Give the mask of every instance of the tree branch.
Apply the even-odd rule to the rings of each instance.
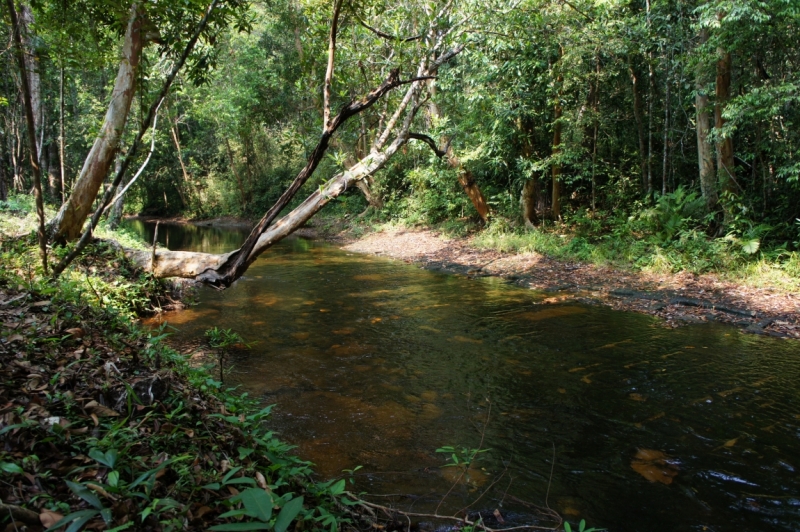
[[[356,17],[360,24],[364,27],[377,35],[382,38],[393,41],[407,42],[411,42],[422,39],[424,37],[424,33],[416,36],[403,38],[391,35],[366,24],[360,17]]]
[[[401,81],[398,69],[393,69],[382,84],[360,99],[354,100],[342,107],[336,117],[331,120],[311,154],[306,165],[298,174],[292,183],[253,229],[241,247],[226,258],[225,262],[219,268],[211,269],[198,276],[197,280],[219,289],[227,287],[242,275],[252,261],[251,255],[260,237],[313,173],[322,159],[328,147],[330,139],[337,129],[349,118],[369,108],[384,95],[397,86],[420,81],[419,77]]]
[[[408,134],[408,138],[422,141],[429,145],[438,158],[442,158],[447,152],[449,148],[451,143],[451,139],[449,139],[444,147],[440,150],[437,146],[435,142],[430,136],[418,133],[412,133],[414,132]]]

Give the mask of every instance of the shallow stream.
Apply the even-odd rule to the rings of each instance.
[[[516,498],[551,507],[573,522],[580,520],[615,531],[800,530],[800,344],[796,342],[745,334],[734,328],[712,323],[669,329],[653,317],[589,306],[545,303],[547,296],[490,278],[472,280],[459,276],[429,272],[397,261],[350,253],[321,242],[290,238],[268,251],[228,290],[201,289],[197,306],[163,315],[183,341],[199,343],[208,327],[231,328],[254,346],[230,358],[225,384],[237,385],[266,404],[277,403],[273,421],[283,439],[298,446],[297,454],[315,463],[320,474],[331,477],[359,465],[357,488],[370,493],[403,495],[385,500],[419,511],[433,511],[459,475],[457,467],[442,468],[450,455],[436,452],[441,446],[485,450],[445,501],[440,511],[456,511],[488,491],[473,507],[504,512],[526,511]],[[247,233],[232,229],[160,225],[159,240],[169,248],[220,253],[236,248]],[[151,241],[153,226],[129,221],[127,225]]]

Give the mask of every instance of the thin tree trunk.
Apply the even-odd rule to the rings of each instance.
[[[47,274],[48,270],[44,212],[40,169],[37,155],[36,134],[32,101],[28,83],[28,77],[26,72],[25,53],[20,32],[20,28],[13,0],[6,0],[12,24],[12,30],[15,42],[25,109],[30,156],[30,162],[32,167],[35,201],[39,224],[37,234],[40,250],[40,255],[44,272]]]
[[[654,68],[652,62],[652,53],[649,62],[648,107],[648,124],[647,141],[648,141],[646,162],[647,160],[647,195],[650,196],[653,191],[652,161],[653,147],[653,114],[655,91],[655,77]]]
[[[562,167],[560,162],[554,162],[551,167],[552,183],[552,199],[551,204],[552,216],[554,220],[558,220],[561,215],[561,209],[560,178]],[[552,152],[553,156],[557,157],[561,150],[561,133],[562,127],[560,119],[562,115],[562,109],[558,95],[554,108],[554,130],[552,148]]]
[[[701,64],[697,66],[695,83],[696,87],[695,103],[696,111],[696,126],[699,174],[702,195],[705,200],[707,208],[710,212],[715,210],[719,202],[714,164],[713,148],[708,139],[711,129],[709,110],[709,98],[705,90],[707,86],[707,78],[704,65]],[[706,43],[708,37],[708,29],[702,29],[700,35],[700,44]]]
[[[355,185],[357,186],[364,196],[368,203],[368,206],[374,209],[379,210],[383,208],[384,204],[382,198],[374,190],[374,179],[372,176],[368,176],[363,179],[356,181]]]
[[[82,228],[100,188],[108,173],[119,146],[119,141],[125,126],[136,87],[136,76],[144,43],[142,32],[142,20],[137,4],[133,4],[123,43],[122,58],[106,116],[98,136],[85,160],[84,165],[68,200],[61,208],[54,221],[54,235],[57,240],[65,240],[77,238],[81,234]]]
[[[50,194],[50,197],[54,199],[58,198],[60,191],[59,184],[62,180],[60,176],[60,169],[58,155],[58,147],[52,140],[47,146],[47,170]]]
[[[124,196],[120,196],[114,203],[108,216],[108,226],[111,230],[115,230],[118,226],[121,219],[124,206]],[[115,174],[120,172],[122,167],[122,161],[123,157],[118,153],[115,163]]]
[[[8,167],[6,163],[6,150],[0,147],[0,201],[6,201],[8,197],[8,191],[7,186],[8,180]]]
[[[227,152],[229,159],[229,163],[232,171],[236,179],[239,191],[242,204],[242,213],[246,207],[247,203],[246,196],[241,178],[235,167],[235,163],[232,150],[228,139],[226,136],[225,141]]]
[[[41,101],[41,89],[40,60],[39,55],[35,47],[30,28],[34,23],[33,13],[28,5],[21,4],[18,16],[18,21],[25,52],[25,61],[29,91],[34,120],[35,132],[35,137],[37,141],[37,153],[40,158],[40,168],[44,156],[42,139],[43,131],[43,111]]]
[[[64,115],[64,69],[63,64],[60,69],[59,88],[59,152],[61,188],[61,203],[64,204],[66,200],[65,173],[65,138]]]
[[[662,176],[662,195],[666,195],[668,188],[668,170],[669,140],[670,118],[670,101],[671,97],[670,70],[668,65],[665,77],[664,125],[663,136]]]
[[[187,171],[182,157],[182,153],[177,130],[177,116],[176,121],[170,125],[170,131],[176,150],[183,177],[183,184],[188,191],[191,181]],[[188,203],[182,186],[178,185],[176,188],[180,197],[183,207],[187,209]]]
[[[522,213],[523,221],[528,228],[534,228],[539,220],[539,213],[544,211],[544,209],[539,209],[542,199],[541,183],[536,173],[532,173],[523,185],[520,197],[520,204]],[[531,143],[532,128],[520,121],[519,128],[523,136],[522,154],[525,159],[529,160],[533,154],[532,141]]]
[[[720,50],[720,55],[717,65],[715,115],[715,128],[720,139],[717,143],[717,165],[721,190],[732,193],[736,192],[736,187],[734,163],[733,139],[729,136],[722,139],[719,136],[727,120],[722,116],[730,96],[731,74],[731,53]]]
[[[561,137],[562,127],[561,123],[562,109],[560,100],[561,94],[561,86],[563,82],[563,75],[559,73],[556,79],[556,91],[554,109],[552,155],[557,158],[561,150]],[[560,177],[562,168],[560,162],[554,162],[551,167],[552,183],[552,194],[551,207],[552,217],[554,221],[560,220],[561,214],[561,204]],[[554,68],[559,68],[561,60],[563,56],[563,49],[559,44],[558,57],[558,65]]]
[[[633,108],[637,129],[641,183],[641,187],[643,192],[647,190],[647,175],[646,152],[646,145],[644,127],[644,120],[642,114],[641,90],[640,90],[638,77],[632,65],[629,65],[629,71],[632,82],[633,100]]]
[[[595,81],[594,102],[593,109],[594,115],[592,165],[591,184],[591,197],[592,213],[594,213],[596,209],[596,177],[597,155],[598,141],[599,119],[599,79],[600,69],[599,58],[596,63],[597,77]]]

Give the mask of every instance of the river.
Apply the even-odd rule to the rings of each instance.
[[[473,508],[525,513],[518,499],[552,507],[573,523],[581,519],[613,531],[800,530],[800,386],[800,343],[747,334],[732,327],[710,323],[668,329],[655,317],[590,306],[544,302],[550,295],[513,286],[494,278],[474,279],[427,271],[397,261],[349,253],[322,242],[289,238],[268,251],[229,290],[200,289],[198,305],[161,315],[149,323],[170,322],[179,341],[199,343],[209,327],[231,328],[253,347],[237,351],[226,360],[226,382],[268,404],[276,403],[272,426],[326,477],[358,466],[356,489],[373,494],[397,494],[380,499],[417,511],[433,511],[461,473],[457,467],[443,467],[451,454],[435,452],[445,446],[482,451],[439,510],[454,512],[480,498]],[[161,224],[158,239],[169,248],[220,253],[236,248],[246,233],[232,229]],[[153,227],[130,220],[126,226],[151,241]]]

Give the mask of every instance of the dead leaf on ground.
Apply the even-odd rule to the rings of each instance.
[[[93,400],[86,404],[84,408],[91,413],[95,414],[100,417],[115,417],[120,415],[119,413],[112,409],[102,405]]]
[[[39,518],[41,523],[45,528],[49,528],[62,519],[64,516],[56,512],[49,510],[45,509],[40,513]]]
[[[85,335],[85,331],[81,328],[72,328],[65,330],[66,331],[64,332],[70,335],[74,338],[81,338]]]

